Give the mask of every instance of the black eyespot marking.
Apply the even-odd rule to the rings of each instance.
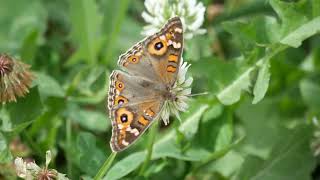
[[[161,50],[164,46],[162,42],[157,42],[154,46],[155,49],[157,50]]]
[[[120,117],[120,119],[122,123],[126,123],[128,120],[128,115],[126,114],[122,114]]]
[[[121,88],[123,87],[121,82],[120,84],[119,82],[118,87]]]
[[[132,62],[136,62],[137,59],[136,58],[132,58]]]
[[[119,100],[118,101],[119,106],[120,105],[124,103],[124,101],[125,100],[121,99]]]

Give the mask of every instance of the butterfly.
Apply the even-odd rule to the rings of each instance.
[[[115,152],[121,151],[127,148],[141,136],[156,119],[162,118],[167,125],[169,117],[168,106],[176,106],[176,115],[178,110],[183,111],[188,107],[182,95],[191,94],[191,88],[178,88],[177,84],[185,82],[184,76],[189,66],[185,63],[182,63],[183,41],[183,26],[179,17],[175,17],[168,20],[161,30],[139,42],[119,57],[118,64],[121,70],[115,70],[111,73],[109,81],[108,108],[110,118],[112,122],[112,136],[110,142],[111,149]],[[187,79],[186,86],[191,85],[192,79]],[[177,76],[182,73],[181,79]]]

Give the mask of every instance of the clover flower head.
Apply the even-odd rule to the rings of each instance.
[[[185,38],[190,40],[194,35],[201,34],[205,34],[206,30],[200,28],[204,21],[205,7],[200,1],[198,4],[196,0],[145,0],[146,11],[142,12],[142,16],[149,25],[144,27],[143,35],[151,35],[155,33],[165,24],[167,20],[173,17],[178,16],[180,17],[184,28]]]
[[[30,66],[19,61],[15,60],[9,56],[4,54],[0,54],[0,102],[3,103],[9,102],[16,101],[16,96],[21,97],[28,93],[31,86],[32,81],[34,77],[30,70],[29,71]]]
[[[164,122],[166,126],[169,122],[169,117],[171,113],[174,114],[181,122],[181,119],[179,115],[179,111],[185,112],[188,108],[188,102],[190,98],[191,92],[191,87],[190,87],[193,81],[192,77],[186,75],[189,68],[191,64],[187,64],[189,63],[183,61],[182,57],[181,60],[179,70],[177,77],[177,79],[171,91],[171,93],[175,95],[175,100],[173,101],[167,100],[164,104],[163,108],[160,115],[160,117]]]
[[[46,163],[44,168],[40,168],[35,162],[28,162],[24,161],[21,157],[17,157],[14,162],[16,170],[17,175],[21,178],[28,180],[34,180],[32,179],[43,180],[68,180],[68,178],[64,176],[66,175],[60,173],[54,169],[48,169],[48,166],[51,161],[51,153],[52,152],[48,151],[46,153]]]

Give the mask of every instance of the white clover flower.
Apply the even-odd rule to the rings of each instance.
[[[189,39],[198,34],[204,34],[207,30],[199,28],[203,23],[204,19],[205,7],[200,1],[198,4],[196,0],[145,0],[146,11],[142,12],[142,16],[149,25],[145,26],[142,34],[147,36],[151,35],[155,33],[165,24],[167,20],[173,17],[178,16],[180,17],[183,25],[186,39]]]
[[[169,122],[169,117],[171,113],[175,115],[181,122],[181,119],[179,115],[179,111],[185,112],[188,108],[188,104],[189,98],[191,94],[191,89],[190,87],[193,81],[193,77],[186,77],[186,74],[191,64],[187,64],[189,63],[183,61],[183,58],[181,58],[180,66],[176,81],[172,89],[171,88],[171,93],[175,95],[175,100],[173,101],[169,100],[165,101],[163,108],[160,115],[160,117],[164,122],[166,126]]]
[[[63,180],[68,180],[68,178],[64,176],[66,175],[60,173],[54,169],[48,169],[48,166],[51,161],[51,153],[52,152],[48,151],[46,153],[46,164],[44,168],[40,168],[35,162],[28,162],[28,163],[21,158],[19,157],[16,158],[14,162],[16,171],[18,176],[21,178],[28,180],[41,179],[54,180],[52,179]]]
[[[26,166],[26,162],[24,162],[22,158],[18,157],[19,158],[16,158],[14,163],[16,168],[16,172],[18,176],[22,178],[26,178],[27,174]]]

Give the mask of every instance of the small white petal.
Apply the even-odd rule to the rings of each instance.
[[[183,85],[184,87],[188,87],[192,84],[193,80],[192,76],[191,78],[190,76],[184,83]]]
[[[188,109],[189,105],[184,101],[181,101],[177,103],[180,111],[186,111]]]
[[[51,151],[49,150],[47,151],[46,152],[46,166],[47,168],[50,162],[51,162],[52,156],[51,155]]]
[[[151,16],[151,15],[144,11],[143,13],[142,11],[142,15],[141,15],[146,22],[148,23],[152,23],[154,19],[155,18]]]
[[[179,95],[184,96],[190,95],[191,93],[191,88],[187,88],[187,89],[182,90],[184,91],[179,92]]]
[[[165,103],[162,110],[160,114],[161,118],[163,121],[166,126],[169,122],[170,110],[166,101]]]
[[[36,173],[40,171],[41,169],[37,164],[33,162],[29,162],[28,164],[27,162],[27,171],[33,171],[31,172]]]
[[[17,158],[16,158],[14,162],[17,175],[22,178],[25,178],[27,174],[26,164],[23,160],[23,159],[19,157]]]

